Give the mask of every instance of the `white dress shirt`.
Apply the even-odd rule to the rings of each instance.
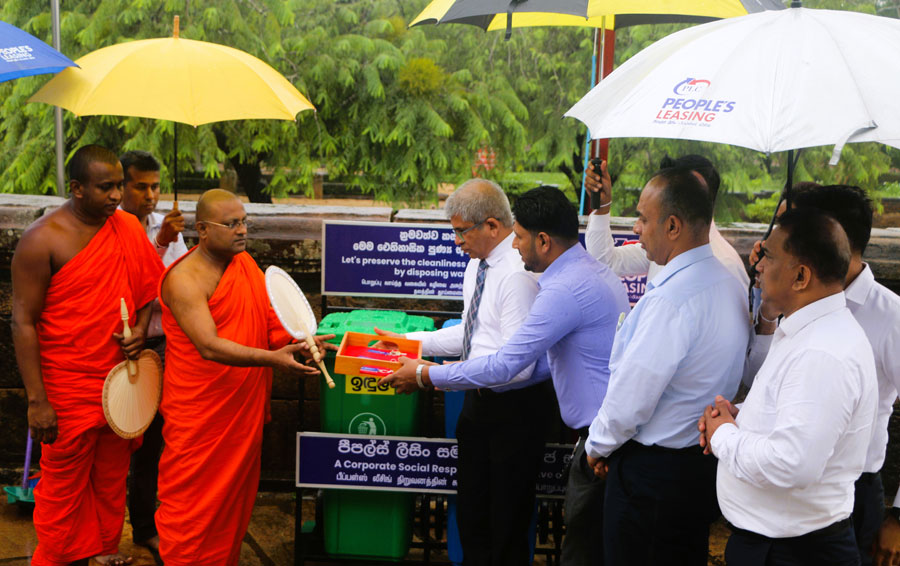
[[[874,473],[880,471],[883,465],[888,441],[888,423],[900,390],[900,297],[876,281],[869,265],[864,265],[863,270],[844,291],[847,306],[865,333],[873,351],[878,382],[878,409],[871,442],[868,449],[864,472]],[[768,353],[772,339],[772,335],[755,335],[751,344],[744,381],[749,386]],[[897,493],[893,506],[900,507],[900,492]]]
[[[698,445],[699,439],[696,428],[697,419],[718,394],[735,395],[739,385],[750,331],[743,291],[729,272],[714,256],[708,244],[677,255],[648,283],[647,291],[624,321],[614,340],[610,363],[611,374],[606,398],[591,426],[585,450],[593,457],[606,457],[631,438],[646,446],[654,445],[678,449]]]
[[[177,234],[177,239],[166,246],[159,246],[156,239],[162,225],[164,219],[164,215],[156,212],[151,212],[145,219],[144,227],[149,239],[154,246],[165,267],[167,267],[188,251],[181,232]],[[148,328],[148,337],[155,337],[164,335],[161,323],[161,310],[159,306],[158,300],[155,300],[151,312],[151,319]]]
[[[515,235],[511,234],[492,249],[485,260],[489,266],[485,274],[484,286],[471,338],[470,359],[495,353],[506,343],[526,318],[538,292],[537,277],[526,271],[518,251],[511,246]],[[430,332],[412,332],[407,334],[406,338],[422,341],[422,354],[428,356],[457,357],[461,355],[464,335],[464,323]],[[464,309],[461,317],[465,320],[474,295],[479,259],[470,259],[465,272],[463,286]],[[495,391],[504,391],[525,386],[522,382],[531,377],[534,363],[516,375],[507,385],[494,387]]]
[[[876,282],[869,266],[865,265],[863,270],[845,290],[847,306],[866,334],[873,351],[878,382],[878,402],[877,415],[871,443],[868,450],[864,472],[879,472],[883,466],[888,440],[888,423],[900,390],[900,297],[885,287]],[[894,506],[900,507],[900,492],[894,500]]]
[[[852,512],[854,501],[854,483],[862,472],[875,418],[877,390],[874,358],[865,334],[846,306],[843,293],[837,293],[805,306],[784,319],[774,335],[771,348],[736,419],[736,425],[726,424],[719,427],[711,439],[712,450],[718,458],[717,491],[720,507],[727,520],[737,527],[773,538],[800,536],[847,518]]]
[[[653,279],[663,266],[649,260],[644,249],[639,245],[615,246],[611,231],[609,214],[590,214],[585,235],[586,248],[593,257],[606,264],[620,277],[647,275],[648,279]],[[750,279],[745,266],[739,255],[718,230],[713,222],[710,227],[710,245],[715,256],[740,283],[745,290],[749,288]]]

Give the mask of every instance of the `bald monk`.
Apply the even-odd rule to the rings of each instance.
[[[162,561],[168,566],[195,564],[236,565],[258,488],[263,427],[274,368],[303,376],[319,374],[318,370],[295,361],[294,353],[309,354],[305,344],[288,344],[290,337],[283,331],[268,301],[263,273],[245,249],[247,244],[247,216],[239,199],[228,191],[213,189],[202,194],[195,213],[199,244],[168,268],[160,284],[163,328],[167,338],[165,375],[162,401],[164,449],[159,467],[159,497],[161,504],[156,516]]]
[[[121,439],[107,425],[102,408],[102,388],[107,372],[126,357],[137,358],[142,348],[156,286],[164,267],[136,217],[118,209],[125,177],[115,153],[98,146],[85,146],[75,152],[68,164],[70,198],[61,207],[34,222],[22,235],[12,261],[13,303],[12,327],[16,356],[28,399],[28,422],[33,440],[42,443],[41,480],[35,490],[34,522],[39,542],[31,562],[34,566],[86,563],[88,558],[114,566],[132,562],[117,552],[124,520],[126,481],[130,455],[140,442]],[[119,298],[124,298],[131,316],[132,338],[123,338]]]

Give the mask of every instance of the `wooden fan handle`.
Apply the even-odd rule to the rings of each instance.
[[[335,384],[332,378],[329,374],[324,364],[324,360],[322,358],[313,338],[312,338],[308,332],[306,334],[306,340],[310,350],[310,352],[315,358],[318,354],[320,358],[317,364],[323,373],[327,384],[330,389],[335,388]]]
[[[137,369],[136,364],[134,360],[128,359],[127,364],[128,372],[129,376],[133,378],[137,374]],[[132,332],[126,319],[123,319],[123,335],[126,339],[132,337]]]

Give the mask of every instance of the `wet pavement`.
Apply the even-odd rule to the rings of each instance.
[[[294,521],[295,498],[293,493],[264,493],[258,495],[248,532],[243,541],[240,562],[241,566],[289,566],[294,564]],[[0,566],[27,566],[37,542],[31,519],[30,509],[26,506],[6,503],[0,499]],[[134,558],[133,566],[154,566],[155,562],[151,554],[145,548],[133,544],[131,537],[131,528],[126,515],[120,551]],[[723,551],[729,532],[723,521],[713,524],[710,540],[710,566],[724,566]],[[422,549],[412,549],[405,563],[410,564],[423,563]],[[313,501],[304,501],[304,521],[314,519],[315,507]],[[432,563],[447,563],[446,551],[440,551],[431,555]],[[537,556],[535,565],[546,564],[544,557]],[[329,563],[316,561],[306,564],[325,564]]]
[[[261,493],[258,497],[247,534],[242,545],[240,564],[244,566],[287,566],[293,564],[294,512],[294,494]],[[29,508],[25,505],[7,504],[4,499],[0,503],[0,566],[27,566],[37,542]],[[134,557],[133,566],[154,566],[155,562],[148,550],[132,543],[130,525],[126,517],[120,550],[124,554]]]

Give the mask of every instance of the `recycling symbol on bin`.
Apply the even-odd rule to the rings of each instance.
[[[373,435],[383,435],[387,433],[387,429],[383,420],[376,414],[367,412],[358,414],[350,421],[348,433],[352,434]]]

